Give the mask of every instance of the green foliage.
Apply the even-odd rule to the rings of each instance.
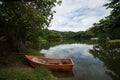
[[[49,26],[49,22],[50,24],[52,17],[53,19],[53,15],[54,11],[51,9],[57,4],[55,3],[60,3],[59,1],[53,0],[41,0],[39,1],[31,1],[27,2],[21,1],[23,2],[18,1],[8,2],[2,2],[0,5],[0,36],[2,36],[4,35],[8,37],[9,42],[11,45],[11,46],[15,48],[19,51],[19,50],[21,46],[25,46],[26,41],[28,41],[32,43],[34,43],[38,42],[38,39],[41,34],[40,34],[42,30]]]
[[[107,38],[105,37],[110,37],[110,39],[120,39],[120,22],[119,24],[120,18],[120,0],[110,0],[109,3],[108,3],[104,5],[108,8],[111,8],[112,10],[110,15],[106,17],[104,18],[106,19],[102,19],[98,22],[100,23],[94,23],[92,28],[88,29],[93,32],[95,36],[102,37]]]
[[[44,32],[40,38],[39,39],[41,44],[46,43],[50,40],[64,39],[84,39],[82,38],[87,39],[89,39],[94,36],[93,35],[92,31],[84,31],[74,32],[68,31],[70,32],[62,32],[51,30],[50,31],[46,29],[42,31],[44,31]]]
[[[33,55],[39,56],[38,55],[40,56],[41,55],[39,51],[39,50],[28,48],[26,49],[26,53]]]
[[[110,38],[108,37],[106,37],[106,42],[109,42],[110,40]]]
[[[120,37],[119,38],[120,34],[120,22],[119,24],[120,18],[120,0],[112,0],[104,6],[108,7],[106,8],[111,8],[112,9],[111,13],[109,17],[111,21],[109,24],[110,26],[109,31],[110,36],[111,34],[111,39],[119,39]]]
[[[76,33],[73,38],[78,39],[89,39],[94,36],[93,35],[90,31],[89,31],[80,31]]]
[[[113,43],[120,43],[120,42],[119,38],[118,40],[111,40],[108,42]]]
[[[43,39],[50,40],[54,39],[61,38],[62,34],[61,36],[60,32],[52,30],[45,29],[44,32],[44,34],[42,36]]]
[[[52,75],[48,70],[43,67],[39,67],[31,70],[0,70],[0,80],[56,80],[58,79],[53,76]]]

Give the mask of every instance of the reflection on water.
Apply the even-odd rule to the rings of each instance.
[[[62,44],[55,46],[51,47],[48,49],[41,49],[43,50],[39,51],[45,55],[45,57],[58,58],[62,58],[71,57],[73,60],[75,64],[74,69],[73,67],[73,72],[53,72],[54,75],[59,78],[59,80],[119,80],[119,77],[120,75],[115,76],[115,79],[112,76],[119,73],[120,71],[116,68],[115,65],[116,66],[120,64],[119,62],[118,64],[116,60],[119,60],[118,62],[120,61],[120,55],[119,53],[119,56],[113,56],[117,54],[112,54],[112,50],[110,50],[111,54],[109,56],[109,52],[108,48],[107,51],[103,48],[99,46],[100,47],[93,45],[82,44],[76,43],[78,44]],[[115,66],[116,72],[112,71],[113,70]],[[115,50],[114,48],[113,52]],[[111,66],[113,64],[114,66]],[[103,53],[104,51],[104,55]]]
[[[107,73],[110,77],[111,75],[112,80],[120,80],[120,45],[113,45],[115,46],[107,45],[95,45],[91,51],[90,49],[91,54],[95,57],[98,57],[103,63],[104,61],[104,65],[110,70],[108,71],[106,71],[106,75]]]
[[[67,72],[52,72],[54,76],[58,77],[59,78],[70,78],[74,76],[73,72],[71,71]]]
[[[51,47],[47,50],[43,49],[42,48],[41,53],[45,54],[45,57],[55,57],[56,59],[56,57],[60,58],[67,57],[77,57],[75,58],[80,57],[82,58],[83,56],[83,58],[86,57],[93,57],[91,56],[93,55],[89,54],[89,49],[92,49],[92,45],[80,44],[61,44],[63,45],[59,45],[57,46]]]

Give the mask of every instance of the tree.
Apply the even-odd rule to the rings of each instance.
[[[111,8],[112,9],[111,14],[103,19],[101,19],[98,23],[94,23],[92,28],[88,29],[90,30],[96,35],[102,38],[102,37],[107,38],[105,37],[110,37],[112,39],[120,39],[120,22],[119,24],[120,18],[120,0],[110,0],[110,2],[104,5],[108,8]]]
[[[110,0],[110,2],[104,5],[108,8],[111,8],[112,10],[110,15],[109,18],[111,21],[109,24],[110,29],[109,27],[109,33],[111,38],[120,38],[119,35],[120,37],[120,22],[119,24],[120,18],[120,0]]]
[[[22,46],[25,46],[26,41],[35,42],[37,42],[40,35],[39,35],[41,31],[42,30],[49,26],[49,24],[53,16],[54,11],[52,11],[52,8],[57,4],[55,3],[59,3],[59,1],[53,0],[42,0],[38,1],[31,1],[27,2],[21,1],[23,2],[18,1],[20,2],[15,1],[11,2],[2,2],[0,5],[0,23],[1,21],[0,26],[1,26],[0,29],[0,36],[4,36],[3,35],[7,36],[10,44],[17,50]]]

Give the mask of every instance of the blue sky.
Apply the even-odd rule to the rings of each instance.
[[[99,21],[101,19],[109,15],[110,14],[110,10],[106,10],[105,7],[102,6],[107,2],[109,1],[107,0],[62,0],[62,2],[61,6],[58,5],[52,9],[56,11],[56,14],[55,12],[54,17],[51,23],[49,28],[50,30],[65,31],[73,31],[75,32],[80,31],[84,31],[93,26],[92,25],[92,24]]]

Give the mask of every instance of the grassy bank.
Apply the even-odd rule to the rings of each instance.
[[[34,68],[33,69],[30,65],[28,61],[25,57],[24,55],[28,54],[35,55],[43,55],[39,53],[39,42],[37,43],[26,42],[25,46],[22,46],[18,47],[18,49],[14,46],[12,44],[11,45],[9,40],[2,40],[4,41],[0,41],[0,80],[57,80],[57,78],[53,76],[51,72],[47,69],[43,67]]]
[[[110,46],[119,47],[120,47],[120,39],[116,39],[118,40],[109,40],[108,43]]]
[[[120,43],[120,39],[116,40],[111,40],[108,42],[113,43]]]
[[[32,70],[24,69],[4,69],[0,70],[0,80],[57,80],[57,78],[56,78],[53,76],[52,76],[51,72],[46,69],[43,67],[37,67],[39,68],[31,69]]]
[[[10,49],[9,45],[5,43],[6,44],[1,43],[0,46],[0,80],[57,80],[57,78],[53,76],[51,72],[47,69],[43,67],[36,68],[32,68],[29,64],[27,60],[24,55],[27,53],[29,53],[33,55],[40,55],[39,51],[29,48],[25,51],[29,51],[25,53],[20,52],[22,53],[18,53],[14,52]]]
[[[0,80],[57,80],[57,78],[53,76],[51,72],[47,69],[43,67],[33,68],[30,66],[28,62],[25,58],[23,53],[19,54],[21,53],[10,53],[8,54],[4,54],[0,55]]]

